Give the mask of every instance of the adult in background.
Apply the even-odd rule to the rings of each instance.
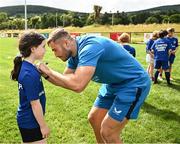
[[[63,61],[67,61],[67,66],[63,74],[62,74],[51,69],[44,64],[40,64],[39,68],[43,73],[49,77],[47,80],[55,85],[77,92],[82,92],[86,87],[91,80],[96,82],[103,83],[99,91],[98,95],[90,112],[88,118],[91,125],[93,129],[98,143],[122,143],[120,136],[121,132],[130,119],[137,119],[139,111],[141,106],[144,102],[149,92],[150,88],[150,80],[148,74],[144,70],[138,61],[133,58],[124,48],[114,41],[104,37],[98,36],[90,36],[86,35],[78,37],[75,39],[72,38],[68,32],[62,29],[57,29],[52,32],[48,40],[48,44],[51,48],[55,56],[59,58]]]

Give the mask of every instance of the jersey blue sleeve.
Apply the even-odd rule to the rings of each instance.
[[[26,75],[23,80],[23,85],[25,92],[26,97],[27,95],[27,100],[30,101],[36,100],[39,99],[39,83],[40,79],[38,79],[30,75]]]
[[[98,60],[102,54],[103,54],[104,50],[101,45],[97,44],[90,44],[92,45],[87,45],[80,51],[79,56],[79,60],[78,67],[81,66],[92,66],[96,67]]]

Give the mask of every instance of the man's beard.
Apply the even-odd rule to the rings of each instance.
[[[72,52],[69,50],[65,49],[66,51],[66,57],[63,61],[65,62],[66,61],[71,57],[72,57]]]

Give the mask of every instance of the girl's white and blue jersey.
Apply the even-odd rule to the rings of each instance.
[[[26,61],[23,61],[22,64],[18,79],[19,97],[19,105],[17,113],[17,118],[18,126],[21,128],[25,128],[30,129],[39,127],[39,125],[34,116],[30,102],[34,100],[38,100],[39,98],[43,111],[44,115],[45,113],[45,106],[46,100],[45,93],[43,85],[40,74],[36,67],[32,64]]]

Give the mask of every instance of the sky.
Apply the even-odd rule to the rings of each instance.
[[[169,5],[180,4],[180,0],[26,0],[27,4],[30,5],[39,5],[53,7],[68,10],[82,12],[89,12],[87,13],[93,12],[93,5],[98,5],[102,6],[102,12],[115,12],[119,11],[120,12],[125,11],[125,12],[141,10],[165,5]],[[19,5],[23,5],[25,2],[25,0],[0,0],[0,7],[7,6]]]

